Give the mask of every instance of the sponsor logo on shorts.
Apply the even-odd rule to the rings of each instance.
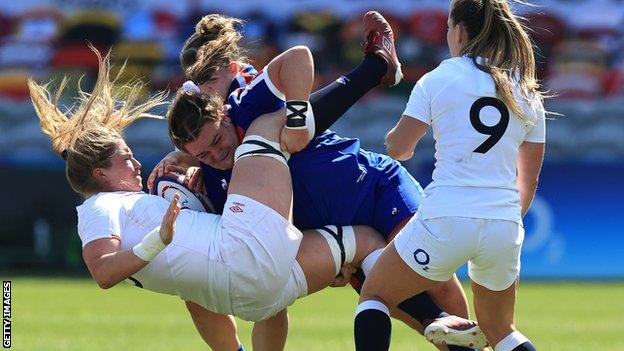
[[[391,213],[391,215],[396,215],[400,212],[397,207],[393,207]]]
[[[244,207],[245,205],[241,203],[235,202],[233,202],[233,205],[229,207],[230,210],[235,213],[240,213],[244,212]]]
[[[430,268],[426,265],[430,262],[430,257],[428,253],[422,249],[418,248],[420,249],[415,250],[413,254],[415,261],[419,264],[423,266],[423,270],[427,271]]]

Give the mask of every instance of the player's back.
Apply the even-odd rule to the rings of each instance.
[[[431,125],[435,142],[435,154],[436,162],[432,182],[426,189],[427,198],[420,211],[429,218],[451,215],[520,220],[519,198],[515,187],[516,167],[520,145],[525,141],[539,141],[543,136],[543,109],[539,100],[533,101],[530,106],[516,94],[516,99],[532,123],[526,123],[514,114],[497,96],[493,77],[478,69],[469,57],[456,57],[445,61],[437,68],[423,77],[415,87],[407,107],[405,114],[419,119]]]

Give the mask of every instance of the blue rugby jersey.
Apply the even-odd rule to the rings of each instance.
[[[288,162],[292,177],[294,197],[294,224],[301,230],[319,228],[327,224],[344,225],[362,224],[371,226],[387,237],[397,225],[416,211],[422,197],[422,190],[420,186],[399,163],[387,156],[362,150],[358,139],[340,137],[330,130],[312,140],[306,148],[298,153],[293,154]],[[228,100],[230,107],[228,114],[242,139],[246,130],[254,119],[262,114],[275,111],[284,105],[283,95],[273,87],[265,72],[261,71],[253,80],[249,81],[235,77]],[[227,188],[232,170],[219,170],[201,163],[207,195],[216,207],[217,211],[221,212],[227,196]],[[241,82],[247,83],[246,87]]]

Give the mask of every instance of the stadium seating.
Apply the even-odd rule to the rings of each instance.
[[[15,152],[12,144],[21,140],[29,140],[28,146],[19,150],[20,155],[31,153],[48,153],[43,135],[36,130],[37,122],[29,102],[26,81],[29,76],[43,81],[68,75],[73,80],[68,87],[68,95],[75,93],[77,80],[83,76],[82,85],[91,84],[98,60],[84,44],[88,41],[103,52],[113,47],[113,61],[118,67],[126,61],[126,70],[122,80],[143,76],[151,91],[166,89],[174,92],[185,79],[177,63],[179,50],[201,15],[216,10],[192,8],[184,16],[164,8],[144,9],[127,14],[98,11],[61,12],[50,7],[34,7],[20,13],[0,13],[0,158],[5,159]],[[532,31],[532,38],[537,46],[538,73],[549,92],[557,97],[548,107],[565,115],[552,122],[549,127],[549,160],[606,158],[621,160],[624,156],[624,134],[622,118],[624,107],[624,33],[614,20],[583,22],[544,8],[535,8],[525,13],[526,24]],[[316,87],[326,84],[358,63],[361,58],[361,10],[354,7],[347,13],[332,12],[328,10],[296,11],[286,16],[269,16],[257,10],[235,15],[245,18],[245,46],[249,47],[248,56],[257,67],[261,67],[282,50],[293,45],[304,44],[311,48],[316,59]],[[404,82],[393,89],[377,89],[349,112],[360,122],[342,125],[350,136],[361,136],[365,145],[381,151],[382,147],[379,130],[388,128],[402,112],[406,97],[415,81],[449,55],[445,38],[447,13],[443,6],[414,7],[402,12],[385,12],[395,31],[397,50],[403,64]],[[154,135],[163,133],[160,120],[137,125],[127,136],[131,143],[134,139],[139,149],[149,154],[160,155],[172,148],[166,137],[149,142]],[[585,131],[578,142],[572,142],[570,135],[581,129]],[[433,140],[428,136],[424,144],[432,146]],[[25,157],[34,161],[38,157]]]

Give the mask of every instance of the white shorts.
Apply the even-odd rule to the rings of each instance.
[[[494,291],[501,291],[512,285],[519,275],[520,267],[520,252],[524,237],[524,229],[520,223],[506,220],[457,217],[443,217],[423,220],[418,212],[394,239],[394,244],[401,258],[416,272],[426,278],[437,281],[447,281],[460,266],[468,262],[470,278],[476,283]]]
[[[214,281],[229,285],[229,296],[220,296],[220,301],[226,301],[229,297],[229,313],[246,320],[255,321],[263,320],[273,316],[292,303],[298,298],[307,294],[307,285],[304,274],[296,259],[302,236],[301,232],[273,209],[245,196],[233,194],[228,196],[222,215],[222,235],[218,247],[223,261],[221,266],[212,271]]]

